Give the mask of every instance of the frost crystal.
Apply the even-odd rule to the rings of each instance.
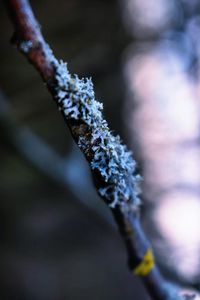
[[[122,144],[119,137],[112,134],[108,127],[107,123],[103,118],[102,112],[103,106],[102,104],[95,100],[92,80],[88,78],[79,79],[78,75],[70,75],[66,64],[62,62],[54,61],[56,71],[57,89],[57,96],[59,107],[63,112],[67,120],[74,119],[87,126],[89,135],[79,135],[78,141],[78,145],[85,154],[90,153],[90,158],[89,160],[91,168],[96,173],[100,175],[102,183],[99,189],[99,193],[109,204],[113,208],[117,205],[124,205],[128,202],[133,204],[136,208],[139,203],[138,195],[140,191],[139,186],[141,179],[140,175],[135,175],[135,171],[136,163],[132,157],[132,153],[128,151],[126,146]]]

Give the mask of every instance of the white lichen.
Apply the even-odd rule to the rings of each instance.
[[[126,146],[122,144],[119,137],[113,135],[109,129],[107,122],[104,119],[102,113],[103,105],[99,102],[95,100],[95,96],[91,79],[87,78],[79,79],[77,75],[70,75],[66,64],[62,62],[54,61],[57,84],[56,93],[59,107],[63,112],[66,118],[76,120],[83,124],[87,125],[89,136],[80,135],[78,139],[78,145],[84,153],[91,153],[90,165],[92,170],[100,174],[103,183],[99,190],[99,194],[106,199],[112,209],[117,205],[122,205],[130,203],[137,207],[140,201],[139,200],[138,195],[140,191],[139,186],[141,179],[140,175],[135,175],[136,162],[134,160],[130,151],[128,151]]]
[[[20,50],[26,54],[32,49],[33,44],[31,40],[24,40],[26,41],[22,41],[19,46]]]

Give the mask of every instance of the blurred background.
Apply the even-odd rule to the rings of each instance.
[[[191,290],[200,288],[200,80],[200,2],[196,0],[78,0],[41,1],[34,0],[31,4],[47,41],[57,57],[67,61],[70,72],[83,76],[92,76],[97,99],[104,103],[104,114],[115,134],[119,134],[133,151],[143,177],[141,218],[144,228],[154,247],[158,264],[166,278],[176,284]],[[140,281],[131,275],[127,267],[125,249],[108,209],[97,195],[93,187],[88,166],[74,144],[62,118],[38,74],[9,42],[13,29],[2,2],[0,2],[0,186],[0,290],[1,299],[29,300],[96,299],[124,299],[149,300]]]

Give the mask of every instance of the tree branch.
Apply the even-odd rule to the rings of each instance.
[[[85,156],[90,165],[95,185],[100,195],[111,209],[125,243],[127,249],[129,265],[132,272],[141,277],[152,299],[159,300],[178,300],[185,299],[184,295],[179,297],[177,289],[165,282],[155,264],[152,250],[150,245],[140,226],[139,217],[139,189],[138,185],[140,180],[139,176],[135,174],[135,162],[131,154],[121,142],[119,138],[114,136],[110,131],[107,122],[103,119],[102,110],[102,105],[95,100],[92,82],[90,79],[80,79],[75,75],[70,75],[66,65],[61,61],[57,61],[42,35],[40,29],[27,0],[5,0],[12,21],[14,25],[15,33],[12,40],[17,46],[19,50],[23,53],[39,72],[43,80],[46,84],[61,112],[68,126],[75,141]]]

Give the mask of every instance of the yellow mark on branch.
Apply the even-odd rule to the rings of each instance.
[[[154,268],[155,264],[154,257],[151,249],[148,249],[144,256],[142,260],[139,264],[133,271],[134,274],[141,276],[147,276],[151,271]]]

